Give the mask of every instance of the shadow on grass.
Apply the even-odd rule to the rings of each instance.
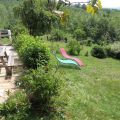
[[[58,70],[60,68],[72,69],[81,70],[81,68],[77,66],[69,65],[59,65],[57,66]]]
[[[28,115],[27,120],[54,120],[56,118],[62,120],[64,120],[64,111],[63,110],[59,108],[59,111],[58,108],[49,108],[48,111],[42,111],[38,108],[39,109],[31,109]]]

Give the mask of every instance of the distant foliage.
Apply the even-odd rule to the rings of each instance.
[[[72,34],[75,39],[79,40],[84,42],[85,39],[85,42],[87,38],[91,38],[92,39],[92,43],[99,44],[99,45],[103,45],[115,42],[115,41],[119,41],[120,31],[119,32],[120,27],[119,22],[120,18],[119,16],[119,12],[117,13],[118,12],[114,13],[111,9],[111,12],[109,16],[103,15],[108,13],[105,12],[107,11],[99,11],[99,13],[95,15],[90,15],[83,11],[79,8],[71,7],[73,8],[66,8],[64,9],[68,9],[70,14],[69,15],[69,20],[66,26],[67,27],[61,28],[65,31],[66,30],[67,32]]]
[[[80,47],[80,42],[76,41],[78,40],[72,39],[68,42],[67,46],[68,50],[68,51],[70,55],[79,55],[80,54],[81,46]]]
[[[40,35],[45,33],[50,32],[52,25],[52,24],[56,19],[57,17],[49,11],[48,12],[47,4],[47,0],[25,0],[22,5],[14,9],[15,14],[19,15],[17,16],[20,17],[23,23],[28,29],[30,34],[33,35]]]
[[[93,43],[93,39],[89,37],[85,40],[85,45],[87,46],[91,46]]]
[[[11,24],[11,20],[15,19],[13,12],[13,8],[19,5],[22,1],[20,0],[0,0],[0,28],[3,28],[1,29],[6,28],[8,29],[10,27],[7,27]]]
[[[110,46],[106,48],[106,49],[108,56],[113,58],[120,59],[120,42],[117,42],[111,45],[108,45]]]
[[[0,26],[2,29],[5,25],[6,23],[7,25],[8,19],[8,13],[7,15],[8,12],[4,4],[0,4]]]
[[[67,39],[64,31],[58,29],[54,29],[53,31],[52,29],[50,40],[53,41],[62,41],[66,39]]]
[[[93,18],[88,19],[86,23],[85,28],[86,34],[94,40],[94,43],[100,44],[104,42],[108,43],[113,42],[118,40],[118,36],[114,26],[111,24],[110,23],[108,19],[106,18],[101,18],[97,20],[97,19],[93,17]]]
[[[74,32],[73,34],[76,39],[78,40],[82,40],[86,38],[86,32],[83,30],[79,28],[77,28]]]
[[[97,58],[106,58],[107,56],[106,52],[103,47],[99,46],[94,46],[91,51],[91,55]]]
[[[50,58],[50,54],[49,50],[44,43],[41,43],[44,41],[40,41],[40,39],[39,38],[35,38],[29,35],[25,35],[21,34],[23,35],[19,35],[14,43],[14,45],[18,52],[25,66],[30,69],[30,68],[32,69],[36,69],[38,67],[42,66],[46,66],[49,62]]]
[[[9,26],[12,32],[13,37],[15,37],[19,34],[29,34],[29,32],[27,28],[22,24],[18,23],[15,24],[10,26]]]

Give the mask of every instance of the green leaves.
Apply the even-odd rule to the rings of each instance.
[[[0,107],[1,115],[2,115],[6,117],[6,120],[12,120],[12,117],[14,120],[18,120],[18,119],[20,120],[26,117],[27,117],[28,114],[27,114],[29,110],[31,105],[30,104],[29,100],[25,92],[21,91],[16,92],[14,95],[12,95],[10,96],[7,101],[3,104],[1,108]]]
[[[14,44],[25,66],[26,67],[30,69],[36,69],[37,67],[46,66],[49,62],[50,58],[50,54],[49,50],[45,44],[44,44],[42,40],[41,42],[39,38],[34,38],[33,36],[27,35],[22,35],[24,34],[20,35],[19,35],[16,40]]]
[[[40,35],[50,31],[51,29],[52,23],[55,21],[56,17],[56,16],[49,11],[48,6],[47,0],[26,0],[21,6],[17,8],[18,10],[18,14],[21,18],[24,25],[29,29],[29,33],[32,35],[37,36],[35,35]]]
[[[76,40],[74,38],[72,41],[71,39],[68,43],[67,48],[68,46],[68,51],[70,55],[79,55],[80,53],[81,48],[80,44],[81,43]]]
[[[58,79],[51,70],[49,71],[44,70],[43,67],[41,70],[40,68],[36,70],[32,70],[30,71],[20,79],[20,86],[25,89],[26,92],[29,97],[30,102],[32,103],[32,107],[35,109],[39,108],[42,112],[48,112],[49,108],[54,106],[53,105],[54,101],[51,99],[58,94],[58,87],[59,89]]]
[[[106,58],[107,56],[106,51],[104,50],[105,49],[99,46],[94,46],[91,51],[91,55],[98,58]]]

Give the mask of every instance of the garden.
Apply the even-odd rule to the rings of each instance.
[[[118,10],[101,9],[101,4],[100,0],[91,0],[89,4],[84,6],[80,4],[72,6],[64,4],[60,2],[45,0],[27,0],[19,1],[13,0],[13,2],[1,0],[0,3],[0,14],[4,9],[4,12],[9,12],[9,16],[0,17],[0,21],[4,20],[4,24],[0,24],[0,28],[9,29],[12,31],[12,43],[6,38],[0,41],[0,45],[10,44],[13,46],[23,64],[23,68],[20,75],[15,81],[15,85],[17,89],[14,94],[8,93],[9,97],[4,103],[0,104],[0,119],[3,120],[70,120],[119,120],[120,116],[120,23],[119,25],[120,17],[120,11]],[[62,54],[61,49],[64,49],[67,55]],[[64,12],[55,12],[54,10]]]

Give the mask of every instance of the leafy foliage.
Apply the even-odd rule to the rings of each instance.
[[[86,24],[85,26],[85,30],[88,36],[92,38],[93,38],[94,42],[94,43],[101,44],[102,41],[103,43],[103,41],[107,43],[113,42],[117,40],[118,36],[117,34],[114,26],[110,24],[107,18],[101,18],[97,20],[97,19],[93,17],[89,19],[85,24]]]
[[[11,23],[11,21],[15,19],[14,16],[13,12],[13,8],[19,5],[22,1],[18,0],[20,1],[16,0],[0,0],[0,27],[3,29],[7,27],[8,29],[8,27]]]
[[[120,43],[118,42],[116,43],[115,43],[111,45],[108,45],[110,46],[106,48],[106,49],[108,56],[113,58],[120,59]]]
[[[54,73],[51,71],[47,71],[43,69],[42,69],[38,68],[40,69],[30,71],[26,74],[19,80],[20,86],[20,87],[24,88],[26,92],[29,97],[29,99],[33,108],[36,109],[38,109],[43,112],[49,112],[47,111],[51,109],[49,108],[54,106],[53,105],[54,102],[52,98],[58,94],[58,90],[59,86],[58,77],[56,77]]]
[[[57,29],[53,29],[55,30],[52,30],[51,34],[51,38],[49,39],[56,41],[60,41],[65,39],[65,35],[64,31]]]
[[[49,50],[44,43],[41,43],[44,41],[40,41],[40,39],[36,37],[36,38],[33,37],[29,35],[25,35],[21,34],[23,35],[19,35],[14,43],[14,45],[18,52],[24,64],[27,68],[36,69],[38,67],[42,66],[42,65],[46,66],[49,62],[50,59]]]
[[[70,55],[79,55],[80,53],[81,47],[79,42],[73,39],[69,41],[67,47],[68,47],[68,51]]]
[[[105,11],[99,11],[99,13],[93,16],[90,15],[85,12],[79,8],[72,7],[70,8],[66,7],[62,9],[64,10],[69,11],[69,19],[66,25],[66,26],[63,27],[59,26],[59,29],[65,31],[65,33],[70,33],[76,40],[76,38],[81,41],[85,40],[87,38],[91,38],[93,43],[102,45],[105,44],[113,43],[114,41],[118,41],[119,39],[119,30],[120,26],[118,20],[119,22],[119,17],[115,18],[112,12],[110,13],[109,17],[103,15],[108,13]],[[119,16],[118,14],[115,16]]]
[[[74,33],[74,37],[78,40],[80,40],[85,39],[86,35],[85,31],[81,29],[76,29]]]
[[[30,34],[35,35],[40,35],[50,31],[51,30],[52,22],[54,22],[56,20],[56,16],[47,10],[47,1],[45,0],[44,1],[42,0],[38,1],[40,0],[25,0],[23,4],[19,7],[15,9],[15,13],[19,15],[22,20],[23,24],[28,28]]]
[[[106,51],[101,47],[99,46],[94,46],[91,51],[91,55],[98,58],[103,58],[107,57]]]
[[[2,105],[0,109],[1,115],[6,117],[4,118],[7,120],[20,120],[24,119],[28,117],[29,110],[31,105],[29,101],[25,92],[22,91],[20,92],[21,91],[17,92],[13,95],[9,97],[7,101],[3,104]]]
[[[27,28],[22,24],[18,23],[17,23],[14,25],[10,26],[12,33],[13,36],[15,37],[19,35],[20,34],[28,34],[29,33]]]

